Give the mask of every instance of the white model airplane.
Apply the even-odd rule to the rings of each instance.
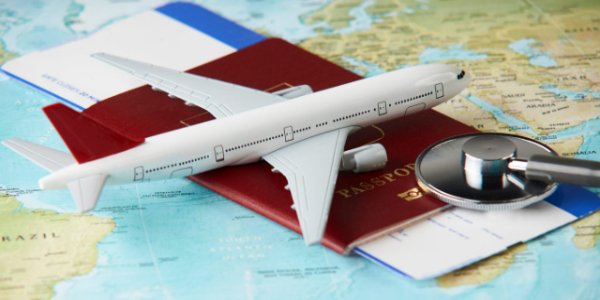
[[[69,154],[15,138],[3,141],[5,145],[52,173],[39,180],[40,189],[69,189],[80,211],[93,210],[104,184],[119,184],[188,176],[226,166],[245,164],[264,159],[286,177],[306,244],[318,243],[323,236],[339,169],[366,171],[383,167],[388,159],[384,148],[379,143],[345,151],[344,146],[348,134],[359,128],[401,117],[432,107],[455,96],[467,86],[469,79],[465,72],[452,66],[435,64],[416,66],[361,80],[313,93],[308,86],[301,86],[274,93],[269,93],[233,84],[160,67],[107,54],[92,55],[145,81],[153,87],[206,110],[217,119],[149,137],[140,145],[122,152],[79,164]]]

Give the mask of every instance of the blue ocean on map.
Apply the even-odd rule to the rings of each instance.
[[[569,127],[563,130],[546,135],[540,135],[536,132],[525,122],[507,113],[500,108],[483,99],[473,95],[464,97],[495,117],[499,121],[508,125],[510,130],[524,133],[542,140],[549,140],[556,141],[579,136],[583,137],[583,142],[578,151],[577,157],[584,159],[596,160],[600,160],[600,153],[596,150],[600,148],[600,117],[583,122],[576,126]]]
[[[376,20],[365,10],[375,2],[373,0],[369,0],[362,3],[362,4],[354,8],[349,11],[349,15],[353,18],[348,27],[342,29],[337,33],[346,34],[354,32],[361,30],[366,30],[370,28],[372,23]]]
[[[403,13],[408,14],[413,14],[417,12],[429,10],[429,6],[427,4],[427,0],[422,0],[417,2],[420,2],[414,5],[405,4],[404,8],[402,10]]]
[[[407,6],[408,7],[405,7],[402,11],[407,14],[411,14],[415,13],[415,9]]]
[[[570,127],[560,131],[551,134],[552,138],[558,140],[580,136],[583,136],[583,144],[579,147],[578,152],[575,156],[584,159],[600,161],[600,139],[600,117],[597,118],[586,121],[576,126]],[[545,139],[546,137],[542,136],[539,138]]]
[[[496,106],[485,100],[473,95],[468,95],[470,96],[466,96],[467,99],[481,108],[487,112],[491,113],[496,119],[508,125],[511,130],[519,131],[533,136],[538,135],[530,127],[526,122],[522,121],[515,117],[505,112],[499,107]]]
[[[554,59],[550,54],[542,51],[534,47],[540,44],[537,40],[530,38],[518,40],[509,44],[509,48],[515,52],[523,55],[527,56],[530,63],[535,66],[544,67],[553,67],[558,66],[557,62]]]
[[[468,61],[485,59],[488,57],[486,54],[474,52],[469,50],[466,50],[463,45],[459,44],[452,44],[447,49],[443,49],[431,47],[426,48],[420,53],[419,58],[420,62],[425,64],[447,60],[459,60]]]
[[[569,100],[581,100],[589,96],[595,98],[600,99],[600,91],[596,91],[589,89],[582,90],[578,91],[575,91],[564,89],[559,88],[555,85],[545,84],[540,87],[554,94],[559,97],[563,97]]]
[[[314,28],[319,28],[325,26],[323,22],[309,25],[305,24],[303,15],[321,8],[329,2],[328,0],[302,1],[249,1],[240,3],[240,1],[231,1],[230,5],[223,5],[223,0],[207,0],[200,3],[204,6],[208,7],[228,18],[244,25],[249,28],[268,30],[273,36],[285,37],[289,41],[296,43],[307,38],[317,35]],[[290,17],[287,12],[293,12],[301,17]],[[262,16],[270,16],[266,19]]]
[[[351,9],[348,13],[352,18],[348,23],[347,27],[336,30],[330,27],[327,23],[320,21],[310,24],[306,23],[306,15],[327,5],[330,1],[326,0],[306,1],[253,1],[251,5],[239,5],[227,6],[226,10],[221,9],[223,5],[221,0],[209,0],[201,2],[202,4],[213,9],[234,21],[241,23],[250,28],[259,28],[268,29],[269,33],[275,36],[285,37],[286,40],[293,42],[298,42],[317,35],[316,29],[326,34],[346,34],[369,29],[373,23],[380,19],[373,16],[367,12],[367,8],[374,4],[375,1],[371,0],[364,1],[358,6]],[[296,18],[292,18],[286,13],[280,13],[283,11],[293,12],[300,16]],[[262,18],[263,15],[268,15],[269,19]]]

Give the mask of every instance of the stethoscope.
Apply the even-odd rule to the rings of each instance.
[[[544,199],[555,191],[559,182],[596,187],[600,187],[600,162],[572,159],[559,157],[553,150],[539,142],[526,138],[508,134],[488,133],[475,133],[448,138],[430,146],[421,153],[416,160],[415,171],[420,187],[447,203],[464,208],[482,210],[504,210],[521,208]]]

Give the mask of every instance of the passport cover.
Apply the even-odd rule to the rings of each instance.
[[[417,156],[426,146],[449,136],[476,131],[472,128],[432,110],[428,110],[411,116],[364,128],[349,136],[346,147],[348,149],[375,142],[383,144],[388,154],[388,164],[384,170],[358,174],[343,171],[339,175],[322,244],[341,254],[348,254],[354,246],[406,225],[440,210],[445,204],[419,190],[414,173],[414,162]],[[281,39],[270,38],[229,55],[192,69],[188,72],[266,91],[274,91],[291,86],[309,84],[315,92],[362,78],[347,70]],[[77,117],[96,122],[123,136],[124,145],[111,144],[115,153],[130,146],[132,141],[142,140],[146,137],[213,119],[211,115],[202,109],[185,105],[183,101],[171,99],[164,93],[154,91],[147,85],[105,100],[86,109]],[[271,172],[271,166],[263,161],[252,164],[224,168],[189,177],[194,181],[298,233],[300,229],[290,193],[284,189],[286,181],[283,175]],[[53,124],[65,116],[58,104],[44,109]],[[69,139],[69,132],[60,132],[65,140]],[[78,131],[77,139],[86,138]],[[92,146],[88,154],[94,156]]]

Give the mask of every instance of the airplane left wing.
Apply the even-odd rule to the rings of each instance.
[[[327,221],[330,207],[347,136],[354,128],[348,127],[318,135],[292,145],[282,148],[263,157],[269,163],[286,177],[300,225],[306,244],[310,245],[319,242],[323,235]]]
[[[96,53],[91,56],[131,74],[146,82],[154,88],[164,91],[170,95],[205,109],[217,118],[224,117],[252,109],[284,101],[285,97],[209,78],[141,62],[104,53]]]

